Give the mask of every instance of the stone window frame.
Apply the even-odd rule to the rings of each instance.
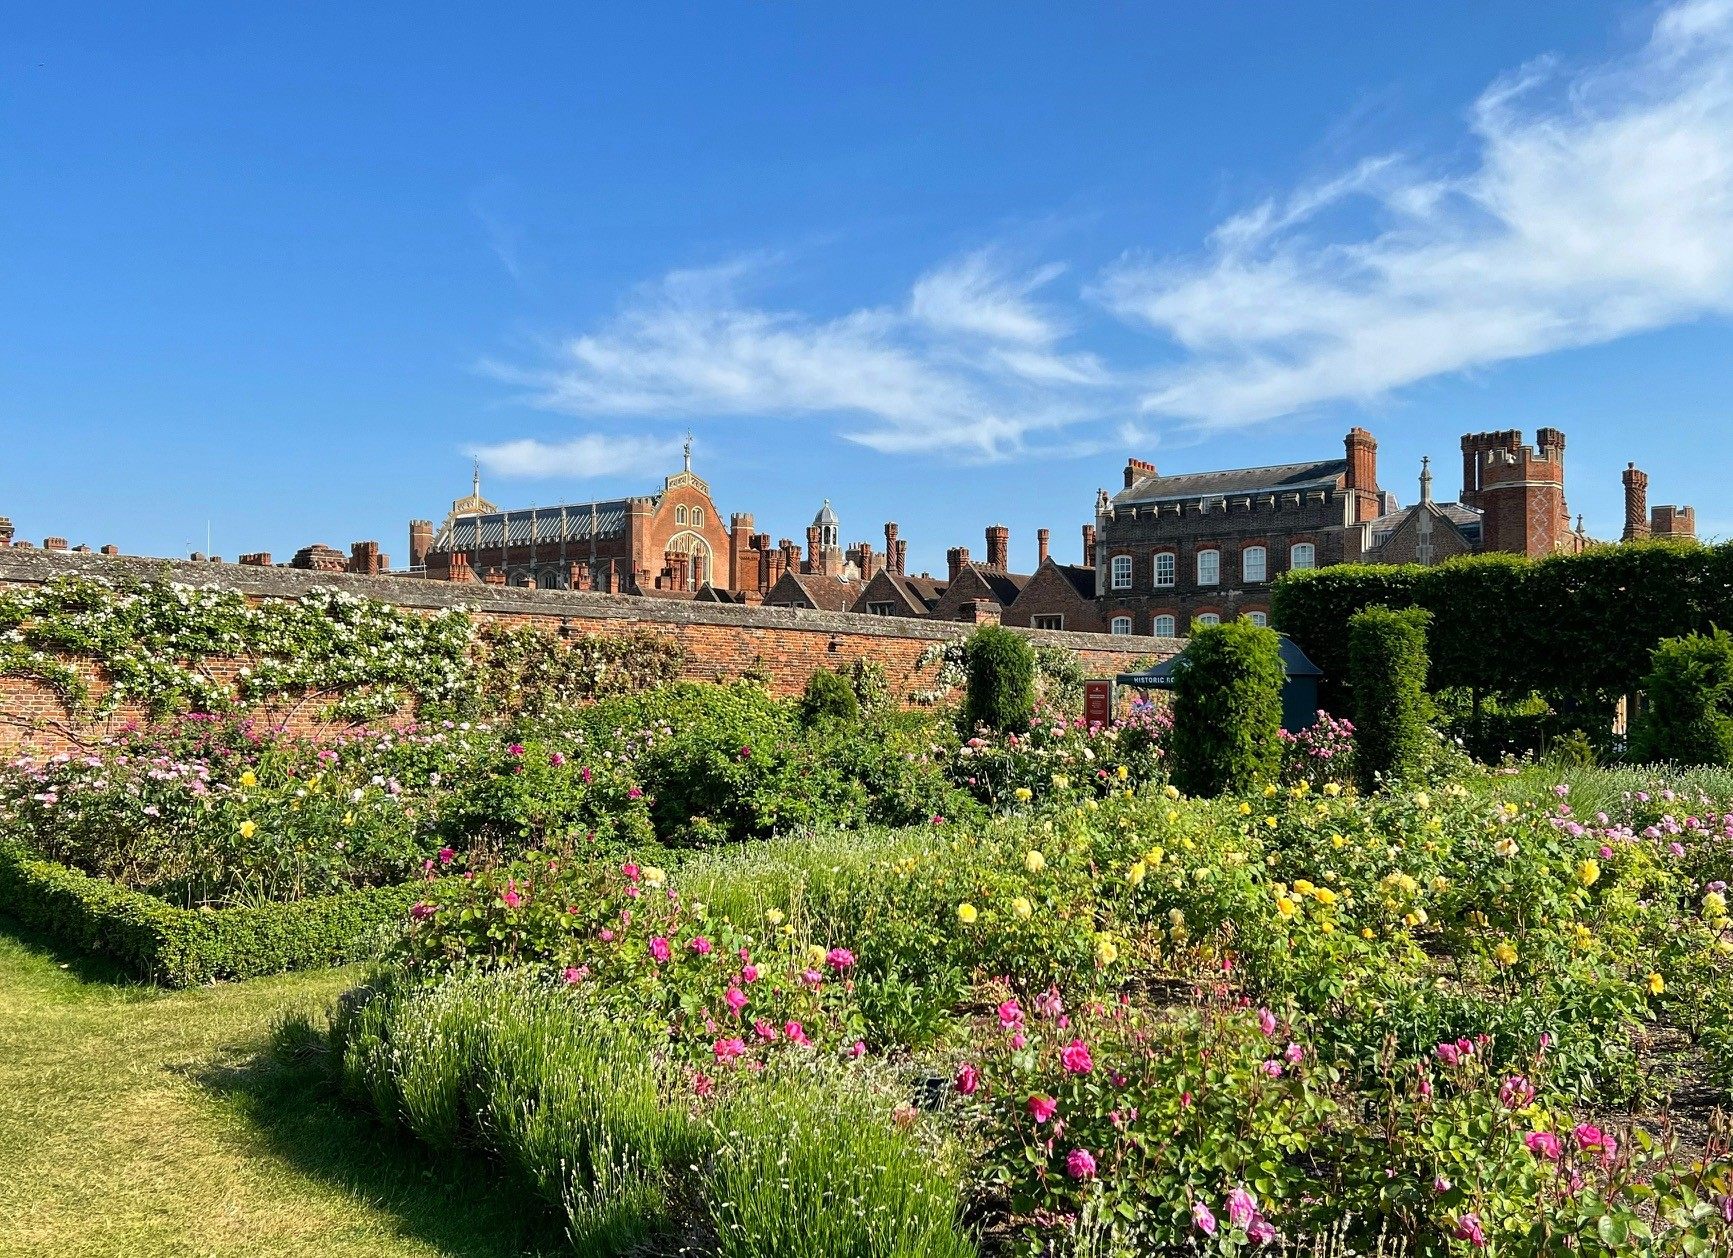
[[[1292,543],[1289,548],[1289,571],[1311,570],[1317,568],[1317,548],[1315,543],[1306,541]],[[1303,550],[1306,554],[1309,561],[1301,565],[1298,559]]]
[[[704,508],[700,506],[695,506],[691,508],[690,517],[690,526],[695,529],[705,527],[706,519]]]
[[[1260,584],[1268,581],[1268,548],[1261,543],[1243,547],[1240,553],[1242,583]],[[1253,576],[1248,564],[1248,559],[1255,552],[1259,558],[1257,575]]]
[[[675,509],[675,523],[679,526],[687,526],[689,521],[687,508],[683,505],[677,505]]]
[[[868,614],[880,616],[890,616],[895,614],[895,604],[890,601],[869,602],[867,606]]]
[[[1152,557],[1152,583],[1157,588],[1174,588],[1177,583],[1177,553],[1172,550],[1163,550],[1155,553]],[[1163,579],[1162,559],[1168,560],[1166,579]]]
[[[1152,620],[1152,635],[1159,637],[1177,637],[1177,619],[1173,614],[1157,614]],[[1166,628],[1162,627],[1166,621]]]
[[[1254,624],[1260,627],[1268,627],[1268,614],[1260,610],[1250,610],[1244,613],[1245,617]]]
[[[1219,626],[1221,622],[1221,616],[1215,612],[1202,612],[1193,617],[1193,624],[1210,627]]]
[[[1128,615],[1122,615],[1111,618],[1109,631],[1112,636],[1130,636],[1133,629],[1132,618]]]
[[[1221,550],[1214,546],[1201,548],[1195,553],[1194,562],[1195,584],[1200,587],[1215,587],[1221,585]],[[1212,574],[1206,581],[1204,574],[1204,562],[1206,557],[1211,558]]]
[[[1134,561],[1130,554],[1115,554],[1109,560],[1109,587],[1114,590],[1127,590],[1132,588],[1134,579]]]
[[[1047,614],[1033,614],[1031,618],[1031,627],[1037,629],[1059,631],[1064,630],[1064,614]]]

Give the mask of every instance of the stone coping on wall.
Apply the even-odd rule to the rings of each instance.
[[[213,587],[260,599],[293,599],[321,586],[404,607],[431,610],[461,608],[488,614],[617,621],[633,624],[705,625],[792,630],[943,642],[969,633],[970,623],[781,607],[713,603],[690,600],[445,582],[406,576],[369,576],[274,567],[30,549],[0,548],[0,586],[42,584],[63,574],[100,578],[167,579],[191,586]],[[1183,649],[1184,639],[1134,635],[1116,635],[1011,627],[1033,641],[1080,651],[1169,656]]]

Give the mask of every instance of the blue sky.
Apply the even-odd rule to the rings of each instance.
[[[1552,425],[1567,432],[1568,500],[1599,536],[1618,535],[1624,462],[1649,470],[1652,502],[1694,502],[1705,533],[1733,534],[1722,487],[1733,438],[1733,0],[1638,6],[1578,0],[1411,4],[1281,4],[28,5],[0,18],[0,508],[21,531],[163,555],[203,547],[208,520],[217,554],[376,538],[400,560],[409,517],[441,515],[481,457],[487,494],[504,505],[549,504],[653,489],[689,427],[722,510],[752,510],[764,532],[795,537],[827,496],[856,541],[899,519],[917,569],[999,521],[1011,525],[1014,567],[1031,567],[1037,526],[1072,560],[1097,486],[1115,486],[1127,454],[1175,471],[1331,456],[1353,423],[1379,437],[1381,481],[1411,501],[1421,454],[1435,457],[1441,497],[1455,494],[1461,432]]]

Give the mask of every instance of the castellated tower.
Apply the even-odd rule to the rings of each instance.
[[[1482,512],[1482,550],[1540,557],[1573,546],[1574,540],[1564,494],[1564,434],[1555,428],[1538,429],[1534,446],[1523,445],[1520,430],[1505,430],[1464,435],[1461,440],[1464,479],[1461,502]]]

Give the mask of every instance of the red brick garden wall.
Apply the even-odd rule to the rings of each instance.
[[[686,677],[703,680],[728,679],[755,670],[767,673],[780,693],[798,693],[817,668],[837,668],[861,657],[882,665],[897,695],[923,684],[914,665],[927,647],[968,633],[972,625],[786,608],[754,607],[552,590],[535,590],[220,564],[158,561],[64,553],[0,551],[0,586],[38,584],[60,573],[140,577],[163,574],[188,585],[210,585],[240,592],[255,602],[295,597],[314,586],[336,586],[352,594],[424,611],[463,605],[480,622],[531,624],[569,635],[618,633],[629,628],[651,629],[677,640],[686,650]],[[124,709],[101,727],[74,727],[54,693],[32,678],[0,677],[0,754],[67,749],[141,714]],[[1092,676],[1110,676],[1137,661],[1170,657],[1183,645],[1178,640],[1017,629],[1032,640],[1057,644],[1077,653]],[[319,704],[280,704],[270,714],[306,732],[314,732],[313,713]],[[213,676],[232,675],[239,661],[211,665]],[[100,695],[103,680],[91,675],[92,692]]]

